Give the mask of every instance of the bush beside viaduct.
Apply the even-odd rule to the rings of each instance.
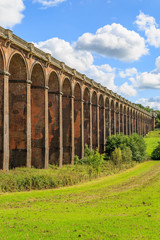
[[[101,154],[104,150],[106,137],[110,135],[119,133],[130,134],[135,132],[141,135],[145,135],[155,127],[155,117],[154,113],[149,113],[115,93],[83,75],[54,58],[49,54],[42,51],[35,47],[32,43],[28,43],[13,34],[11,30],[5,29],[0,27],[0,169],[7,170],[11,168],[22,166],[42,168],[48,168],[48,164],[56,164],[61,167],[64,164],[70,164],[74,162],[74,154],[83,157],[84,153],[84,145],[87,144],[93,149],[98,147]]]

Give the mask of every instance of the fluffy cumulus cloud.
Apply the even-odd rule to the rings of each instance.
[[[43,42],[39,42],[36,46],[46,52],[49,52],[51,55],[59,60],[64,62],[71,67],[76,69],[81,72],[85,72],[89,66],[93,63],[93,57],[91,53],[84,51],[76,51],[69,42],[67,42],[64,40],[57,38],[53,38]]]
[[[67,1],[65,0],[35,0],[32,2],[37,2],[41,3],[44,8],[53,7],[54,7],[61,3]]]
[[[70,44],[70,43],[58,38],[53,38],[46,41],[35,44],[36,46],[46,52],[49,52],[51,55],[59,60],[64,62],[69,66],[75,69],[91,78],[105,86],[114,91],[117,89],[114,83],[115,75],[115,68],[113,68],[109,65],[107,64],[99,66],[95,65],[94,64],[94,60],[93,56],[90,52],[83,50],[79,50],[75,49],[73,45]]]
[[[145,106],[148,106],[154,109],[160,110],[160,98],[158,95],[157,97],[147,98],[142,98],[136,101],[136,103],[139,103]]]
[[[124,70],[126,71],[120,71],[119,74],[121,78],[131,77],[137,74],[137,69],[135,68],[130,68],[128,69]]]
[[[81,36],[75,44],[76,49],[90,51],[101,55],[107,57],[111,57],[124,61],[135,61],[139,59],[142,55],[144,55],[148,54],[148,49],[146,48],[144,38],[142,38],[139,34],[134,31],[132,31],[128,30],[121,25],[119,24],[114,23],[111,25],[107,25],[97,30],[96,34],[86,33]]]
[[[153,71],[149,72],[137,72],[139,71],[135,68],[130,68],[123,71],[119,71],[119,74],[120,78],[124,79],[124,78],[129,80],[132,84],[133,87],[139,89],[160,89],[160,56],[156,58],[155,63],[156,68]]]
[[[145,35],[147,39],[148,44],[157,48],[159,48],[160,46],[160,29],[159,29],[157,24],[155,20],[152,16],[147,15],[142,12],[141,11],[137,18],[135,22],[140,30],[145,32]]]
[[[129,85],[128,82],[126,82],[120,86],[117,90],[117,91],[120,95],[127,96],[136,96],[137,92],[134,87],[133,85]]]
[[[6,28],[7,27],[12,27],[16,24],[21,23],[22,20],[24,16],[22,13],[25,8],[24,3],[23,5],[23,0],[4,0],[0,0],[0,25]]]
[[[157,57],[155,61],[156,69],[154,69],[154,70],[150,72],[146,72],[140,73],[137,75],[136,84],[138,88],[145,89],[149,88],[154,89],[160,89],[160,57]]]

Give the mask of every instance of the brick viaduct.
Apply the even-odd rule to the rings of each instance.
[[[118,95],[83,75],[47,54],[35,47],[32,43],[28,43],[13,34],[11,30],[4,29],[0,27],[0,168],[5,170],[19,166],[47,168],[49,163],[60,165],[73,163],[75,154],[83,158],[85,143],[94,149],[98,147],[101,153],[103,152],[106,137],[112,134],[120,133],[129,134],[135,132],[141,135],[144,135],[154,128],[155,116],[147,112]]]

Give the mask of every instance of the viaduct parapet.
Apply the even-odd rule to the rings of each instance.
[[[155,127],[155,118],[154,114],[149,113],[115,93],[83,75],[54,58],[50,54],[46,53],[35,47],[32,43],[28,43],[13,34],[11,30],[5,29],[0,27],[0,168],[5,170],[20,166],[43,168],[47,168],[49,164],[56,164],[60,166],[73,163],[75,154],[82,158],[84,154],[84,145],[87,144],[93,149],[98,147],[100,152],[104,151],[106,137],[112,134],[123,133],[128,135],[135,132],[141,135],[145,135]]]

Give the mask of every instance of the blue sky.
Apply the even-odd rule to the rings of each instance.
[[[47,52],[49,52],[56,58],[84,74],[133,102],[139,103],[160,110],[160,19],[159,14],[160,4],[159,0],[96,0],[0,0],[0,25],[6,28],[12,29],[14,33],[28,42],[32,42],[38,47]]]

